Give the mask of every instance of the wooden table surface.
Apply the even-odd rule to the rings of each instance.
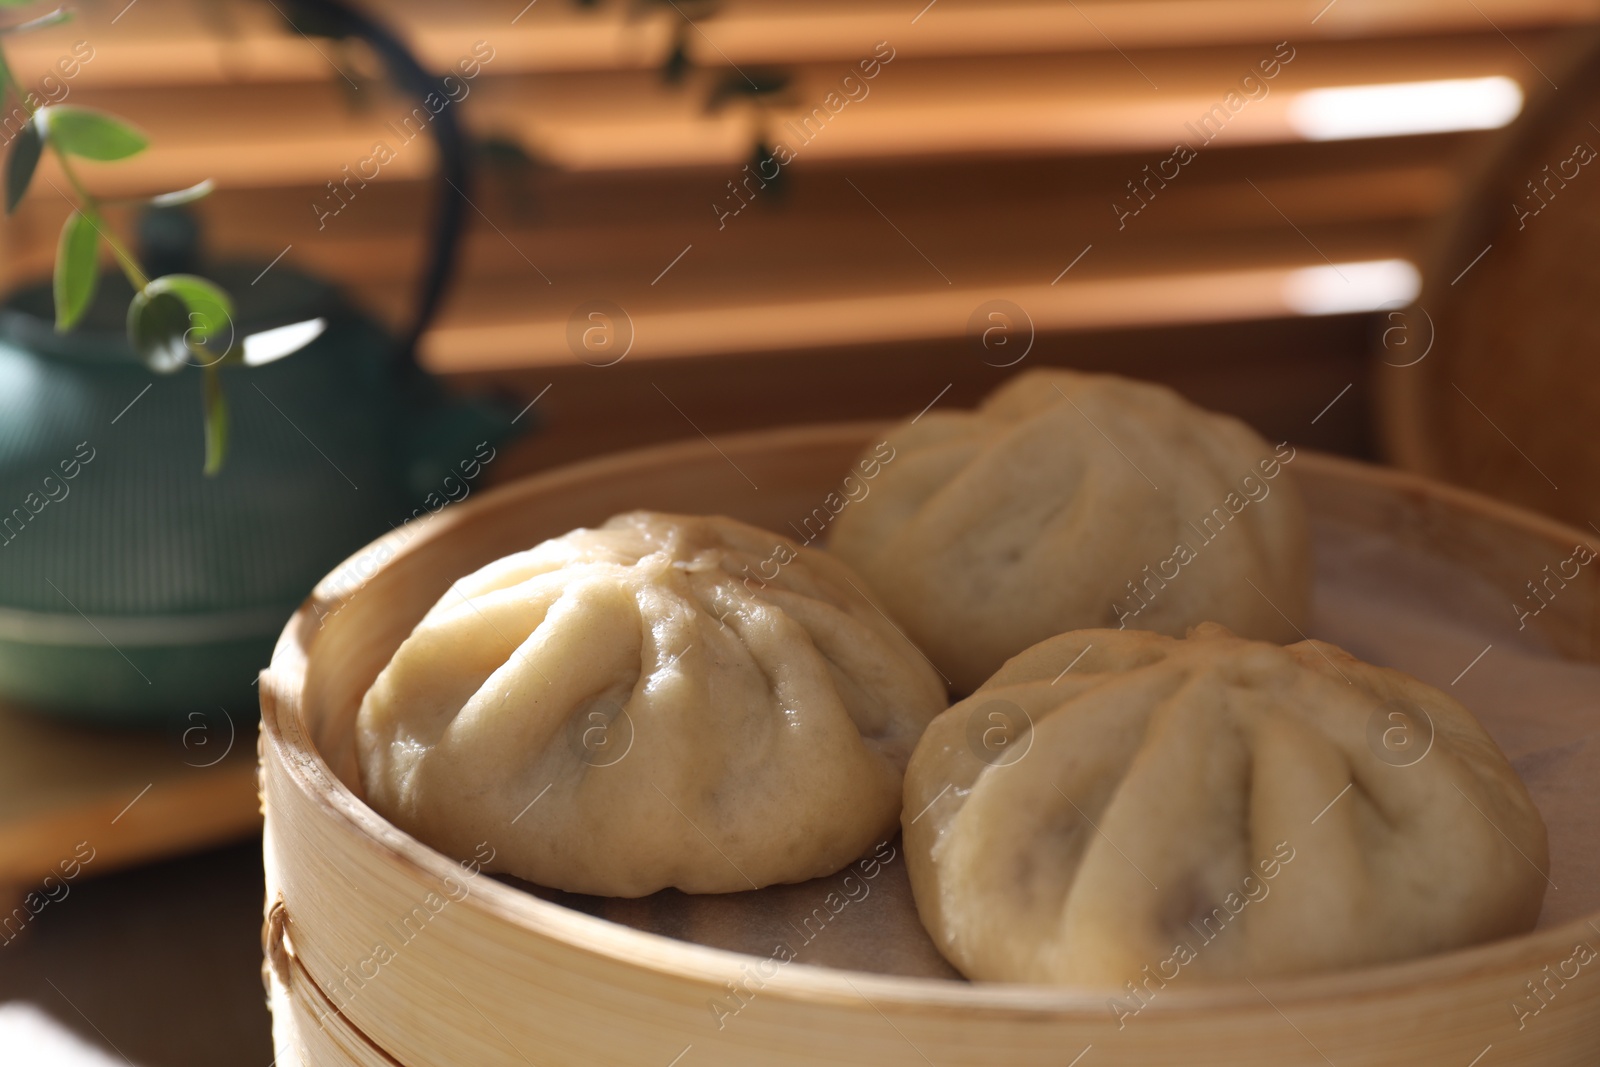
[[[274,1057],[260,975],[262,872],[260,840],[254,837],[220,849],[73,882],[68,895],[44,908],[22,936],[0,946],[0,1015],[20,1002],[37,1009],[88,1045],[105,1050],[107,1063],[128,1063],[142,1067],[269,1067]],[[31,1067],[66,1067],[66,1056],[43,1061],[25,1057],[6,1045],[7,1028],[0,1024],[0,1063]]]
[[[87,1067],[128,1062],[144,1067],[272,1062],[268,1024],[259,977],[259,935],[262,881],[254,748],[258,727],[252,708],[201,714],[150,731],[77,725],[0,704],[0,1063],[38,1067]]]
[[[0,945],[68,895],[83,878],[231,841],[258,831],[260,820],[254,761],[258,722],[255,708],[217,709],[174,720],[166,729],[121,729],[77,723],[28,711],[0,702]]]

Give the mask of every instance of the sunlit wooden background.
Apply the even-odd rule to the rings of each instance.
[[[499,467],[500,476],[631,443],[800,421],[911,414],[931,402],[969,403],[1008,372],[972,338],[973,311],[997,298],[1024,310],[1036,335],[1023,364],[1065,363],[1158,378],[1283,438],[1370,455],[1366,379],[1375,328],[1374,313],[1313,314],[1291,294],[1295,271],[1370,260],[1425,262],[1429,231],[1447,212],[1493,130],[1314,142],[1291,119],[1295,94],[1324,87],[1506,76],[1532,93],[1557,70],[1577,26],[1600,13],[1596,0],[1087,0],[1068,2],[708,0],[577,3],[564,0],[383,4],[391,23],[440,71],[488,54],[457,108],[480,145],[465,254],[444,312],[423,346],[428,365],[466,385],[492,384],[538,402],[545,428]],[[354,298],[396,324],[406,315],[423,247],[433,146],[395,133],[414,104],[382,87],[374,59],[359,47],[297,32],[271,1],[114,0],[82,5],[76,22],[9,44],[18,78],[32,85],[80,40],[94,52],[66,84],[70,102],[114,110],[146,128],[155,143],[140,159],[84,169],[91,186],[109,196],[158,192],[214,177],[220,190],[200,208],[216,256],[285,261],[343,283]],[[1186,131],[1283,43],[1294,55],[1212,140],[1120,228],[1114,203],[1134,206],[1126,186],[1169,157]],[[0,232],[7,286],[47,274],[66,203],[39,181],[22,209]],[[633,344],[620,364],[587,366],[568,344],[573,311],[600,299],[625,310]],[[789,131],[853,73],[865,87],[805,145]],[[794,149],[779,184],[733,196],[760,144]],[[337,216],[331,192],[381,142],[395,151],[369,183],[353,183]],[[858,63],[892,53],[868,81]],[[783,80],[777,93],[728,91]],[[682,76],[663,76],[676,50]]]

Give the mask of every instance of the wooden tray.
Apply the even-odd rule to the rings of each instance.
[[[124,867],[249,836],[261,826],[256,765],[251,758],[256,722],[221,710],[195,716],[188,725],[168,734],[76,724],[0,703],[0,905],[0,942],[17,932],[2,921],[31,894],[59,894],[63,891],[46,877],[61,879],[64,869],[77,871],[73,877],[91,877]],[[27,911],[43,910],[36,897]]]
[[[303,1065],[745,1065],[1105,1065],[1414,1067],[1418,1065],[1591,1065],[1600,1060],[1600,981],[1571,980],[1539,1015],[1536,1036],[1520,1035],[1509,1002],[1598,933],[1595,914],[1505,941],[1393,965],[1318,976],[1167,991],[1123,1031],[1106,1006],[1108,991],[904,978],[791,963],[768,980],[734,1025],[719,1031],[708,1005],[748,975],[755,958],[644,933],[586,915],[486,878],[465,876],[458,865],[393,828],[360,801],[353,768],[352,721],[361,696],[399,642],[454,578],[493,558],[632,507],[722,513],[778,529],[827,493],[875,429],[866,424],[791,429],[655,448],[584,463],[514,483],[377,542],[320,587],[287,628],[262,679],[267,902],[264,943],[280,1067]],[[1293,468],[1317,517],[1386,536],[1473,571],[1508,595],[1582,538],[1562,525],[1415,476],[1303,453]],[[1567,657],[1600,661],[1600,582],[1589,567],[1531,624]]]

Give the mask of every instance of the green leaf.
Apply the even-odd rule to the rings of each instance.
[[[207,179],[188,188],[151,197],[148,202],[154,207],[171,207],[191,203],[207,196],[214,190],[215,186],[213,179]]]
[[[99,233],[93,220],[80,211],[74,211],[64,225],[60,236],[53,280],[53,292],[56,311],[56,330],[63,333],[72,329],[92,300],[98,277],[98,257]]]
[[[58,8],[46,14],[0,30],[0,35],[9,35],[28,32],[68,22],[72,19],[72,12],[65,8]],[[11,0],[0,0],[0,7],[24,6],[31,4],[34,0],[22,0],[22,2],[11,2]]]
[[[129,306],[127,324],[129,341],[147,367],[155,373],[170,374],[180,370],[188,360],[189,350],[186,338],[191,327],[189,310],[182,299],[170,291],[150,293],[148,289],[135,295]]]
[[[37,124],[31,118],[19,132],[12,144],[6,167],[6,213],[11,214],[26,192],[42,152],[43,144]]]
[[[222,390],[220,369],[215,365],[204,367],[204,386],[203,399],[204,409],[205,455],[204,475],[215,476],[222,468],[225,458],[229,434],[229,414],[225,396]]]
[[[144,291],[151,297],[160,294],[172,294],[182,301],[189,314],[187,339],[192,348],[221,337],[226,343],[225,348],[231,348],[234,340],[233,307],[231,299],[225,291],[210,281],[194,275],[174,274],[160,277],[148,283]]]
[[[111,115],[90,109],[71,106],[47,106],[36,111],[35,120],[42,123],[46,138],[66,153],[97,161],[115,161],[134,155],[146,148],[149,142],[144,134]]]

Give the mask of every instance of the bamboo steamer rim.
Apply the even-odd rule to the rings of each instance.
[[[1600,27],[1574,33],[1567,52],[1553,66],[1558,82],[1539,83],[1520,116],[1493,136],[1489,147],[1470,173],[1457,205],[1435,224],[1425,247],[1421,290],[1404,312],[1404,328],[1410,331],[1418,315],[1427,326],[1430,351],[1442,330],[1453,326],[1458,308],[1485,298],[1466,282],[1470,274],[1461,270],[1507,226],[1503,214],[1506,190],[1521,176],[1535,153],[1574,113],[1563,105],[1575,98],[1590,104],[1600,99]],[[1380,330],[1371,372],[1377,424],[1384,456],[1402,468],[1433,478],[1459,480],[1462,473],[1453,469],[1429,399],[1449,382],[1449,362],[1425,356],[1410,364],[1388,363]]]
[[[262,695],[261,760],[275,759],[294,786],[349,838],[396,869],[409,869],[440,883],[460,870],[458,863],[388,823],[339,779],[312,739],[300,713],[299,692],[306,676],[308,639],[318,631],[315,604],[328,583],[326,579],[289,621],[259,682]],[[1107,990],[895,976],[795,963],[785,968],[785,982],[767,994],[809,1004],[856,1008],[862,999],[903,1012],[948,1015],[952,1010],[992,1018],[1104,1019]],[[454,905],[604,959],[620,968],[647,970],[666,978],[699,980],[715,985],[739,979],[752,956],[640,931],[564,907],[490,878],[476,882],[472,893]],[[1503,940],[1377,966],[1271,980],[1272,1003],[1329,1005],[1388,1000],[1448,974],[1454,978],[1516,971],[1566,953],[1574,942],[1600,930],[1600,910],[1560,925]],[[452,531],[513,500],[613,474],[704,459],[705,442],[699,438],[599,457],[513,482],[413,523],[416,532],[392,531],[351,556],[334,575],[382,545],[394,546],[392,561],[452,535]],[[1366,486],[1413,499],[1430,500],[1543,541],[1594,544],[1594,539],[1567,525],[1462,488],[1441,484],[1423,476],[1301,449],[1295,461],[1298,477]],[[720,449],[736,454],[753,446],[793,448],[864,443],[885,424],[873,421],[799,426],[724,437]],[[1144,1010],[1168,1018],[1261,1006],[1261,994],[1250,982],[1242,981],[1167,992]],[[1600,637],[1591,632],[1587,660],[1600,660]]]

